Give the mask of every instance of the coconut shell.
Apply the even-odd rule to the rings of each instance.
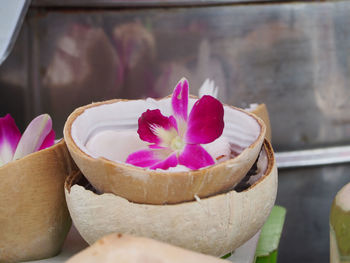
[[[67,178],[65,186],[66,199],[71,216],[77,229],[85,240],[90,244],[95,242],[102,237],[111,233],[123,233],[146,237],[158,240],[187,249],[216,256],[222,256],[234,250],[252,237],[263,225],[273,207],[277,191],[277,170],[272,149],[269,143],[265,141],[264,148],[268,163],[265,173],[252,186],[241,192],[231,191],[195,201],[169,205],[154,205],[133,203],[122,197],[109,193],[99,195],[75,183],[81,180],[81,175],[76,174]]]
[[[59,253],[71,225],[71,221],[65,200],[63,187],[66,176],[76,167],[67,150],[64,140],[49,148],[30,154],[18,160],[8,163],[0,168],[0,262],[13,262],[33,260],[45,258],[53,256]]]
[[[250,112],[254,114],[263,120],[266,126],[266,131],[265,138],[269,140],[271,142],[272,135],[271,130],[271,126],[268,112],[267,108],[265,104],[259,104],[257,107],[250,111]]]
[[[94,158],[85,152],[77,145],[72,136],[72,126],[76,119],[87,110],[95,107],[104,106],[126,100],[112,100],[92,104],[76,109],[69,117],[66,122],[64,129],[64,136],[69,150],[75,162],[84,175],[93,186],[101,192],[106,193],[112,193],[125,198],[130,201],[143,204],[170,204],[179,203],[185,201],[193,201],[195,196],[203,198],[223,192],[234,187],[247,173],[257,158],[264,140],[266,128],[264,122],[255,115],[240,109],[225,105],[231,110],[238,111],[259,126],[259,133],[256,139],[247,147],[243,149],[238,156],[209,167],[197,170],[172,172],[161,170],[152,170],[111,161],[104,158]]]
[[[330,262],[335,263],[339,262],[346,263],[350,263],[350,182],[338,192],[332,204],[330,215]]]
[[[220,263],[231,262],[210,256],[197,253],[147,238],[135,237],[129,235],[115,234],[111,234],[99,240],[88,248],[69,259],[66,263],[78,263],[82,262],[87,263],[113,263],[118,262],[139,263],[155,262],[160,263],[191,263],[195,262],[208,263]]]

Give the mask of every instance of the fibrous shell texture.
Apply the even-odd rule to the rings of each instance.
[[[124,198],[110,193],[98,195],[75,182],[81,181],[82,176],[68,176],[65,186],[66,199],[71,216],[75,225],[82,236],[89,244],[110,233],[124,233],[156,239],[177,246],[203,253],[219,256],[229,253],[252,237],[262,226],[267,218],[274,204],[277,190],[277,170],[272,149],[266,140],[258,162],[259,178],[247,189],[241,192],[231,191],[195,201],[168,205],[154,205],[133,203]]]
[[[87,263],[113,263],[117,262],[140,263],[147,263],[151,262],[164,263],[192,263],[196,262],[207,263],[227,263],[231,262],[210,256],[197,253],[160,242],[151,239],[119,234],[111,234],[99,240],[91,246],[68,260],[67,263],[78,263],[82,262]]]
[[[64,128],[64,136],[69,150],[74,160],[82,172],[93,186],[102,193],[113,193],[130,201],[145,204],[154,204],[177,203],[194,200],[195,196],[202,198],[232,189],[246,174],[258,157],[265,135],[266,127],[262,120],[254,115],[240,109],[225,105],[224,110],[225,127],[222,135],[227,138],[230,144],[233,157],[215,165],[197,170],[181,171],[152,170],[125,164],[123,161],[119,162],[109,160],[88,150],[86,144],[93,135],[103,130],[121,130],[132,129],[137,130],[137,120],[146,109],[154,109],[159,108],[163,114],[168,116],[172,115],[170,97],[159,100],[150,99],[129,101],[125,100],[114,100],[91,104],[77,109],[69,116]],[[111,147],[120,147],[120,151],[126,151],[133,147],[133,143],[117,142]],[[190,111],[197,99],[192,96],[189,100],[189,109]]]
[[[71,158],[63,140],[49,148],[36,152],[0,167],[0,262],[12,262],[25,261],[45,258],[53,256],[59,252],[65,239],[71,225],[71,221],[65,200],[64,191],[64,181],[68,174],[76,167]]]

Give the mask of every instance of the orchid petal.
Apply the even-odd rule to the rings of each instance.
[[[187,144],[184,149],[182,153],[179,155],[178,160],[179,164],[183,165],[193,170],[198,169],[215,164],[214,160],[210,155],[202,146],[198,145]]]
[[[204,144],[209,143],[220,137],[223,131],[224,125],[224,111],[223,106],[220,101],[211,96],[205,95],[195,103],[190,113],[189,118],[187,124],[188,126],[185,138],[186,143],[193,144]]]
[[[172,99],[172,101],[171,101],[174,114],[177,119],[183,119],[185,122],[187,119],[188,104],[189,88],[189,84],[187,80],[188,79],[182,78],[178,83],[175,88],[173,92]]]
[[[37,117],[33,120],[31,122],[26,129],[21,138],[19,142],[15,153],[13,159],[14,160],[21,158],[29,154],[39,150],[44,142],[46,137],[48,136],[52,129],[52,120],[48,114],[44,114]]]
[[[39,149],[40,150],[45,149],[52,146],[53,144],[54,146],[55,140],[55,133],[53,129],[52,129],[46,137],[43,142]]]
[[[156,154],[154,150],[150,149],[145,149],[147,150],[140,150],[135,152],[131,154],[127,157],[126,163],[141,167],[149,167],[161,161],[157,155]]]
[[[138,121],[138,133],[141,140],[146,141],[152,143],[159,144],[163,146],[169,146],[173,138],[177,136],[177,124],[175,119],[173,116],[167,117],[161,114],[160,109],[154,110],[148,110],[142,114]]]
[[[177,166],[178,162],[177,154],[175,153],[173,153],[164,160],[157,163],[149,167],[151,169],[160,169],[167,170],[168,168]]]
[[[126,163],[141,167],[148,167],[151,169],[167,169],[170,167],[175,167],[178,163],[176,155],[176,153],[171,154],[173,153],[167,148],[160,148],[156,149],[149,149],[137,151],[129,155],[126,161]]]
[[[16,148],[21,137],[21,134],[13,119],[9,113],[5,117],[1,118],[0,119],[0,166],[9,162],[12,161]]]
[[[218,92],[218,87],[216,87],[214,81],[207,78],[204,82],[200,88],[198,93],[200,98],[204,96],[205,95],[209,95],[215,98],[217,98]]]

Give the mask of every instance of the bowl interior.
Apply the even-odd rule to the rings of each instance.
[[[78,148],[92,158],[106,157],[100,152],[95,152],[88,149],[87,145],[92,138],[102,132],[120,132],[113,139],[112,143],[109,144],[111,148],[117,149],[124,154],[114,161],[124,163],[127,154],[148,146],[139,139],[137,132],[138,120],[142,113],[148,109],[160,109],[163,115],[167,116],[172,115],[171,103],[170,98],[165,98],[160,100],[149,99],[143,100],[116,100],[103,103],[87,108],[72,121],[71,128],[71,137]],[[263,130],[262,126],[253,115],[239,109],[230,106],[224,105],[224,117],[225,125],[222,137],[225,137],[229,142],[231,152],[233,156],[237,155],[256,141]],[[189,107],[188,112],[190,112],[197,99],[191,97],[189,100]],[[132,131],[128,138],[123,132]]]

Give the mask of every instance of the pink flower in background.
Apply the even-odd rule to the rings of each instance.
[[[188,114],[188,107],[189,85],[187,79],[183,79],[176,85],[171,99],[173,115],[167,117],[162,114],[159,109],[153,110],[148,110],[142,114],[138,121],[138,133],[141,140],[152,143],[148,149],[138,151],[129,155],[126,162],[133,165],[141,167],[147,167],[151,169],[166,169],[177,166],[178,164],[183,165],[191,169],[199,169],[216,163],[210,155],[201,145],[212,142],[222,135],[224,124],[224,111],[223,106],[220,101],[209,95],[205,95],[195,103],[189,115]]]
[[[12,161],[16,160],[36,151],[52,146],[54,144],[55,134],[52,128],[52,120],[48,114],[44,114],[37,117],[29,124],[22,136],[19,130],[10,114],[8,114],[4,117],[0,118],[0,166]]]

